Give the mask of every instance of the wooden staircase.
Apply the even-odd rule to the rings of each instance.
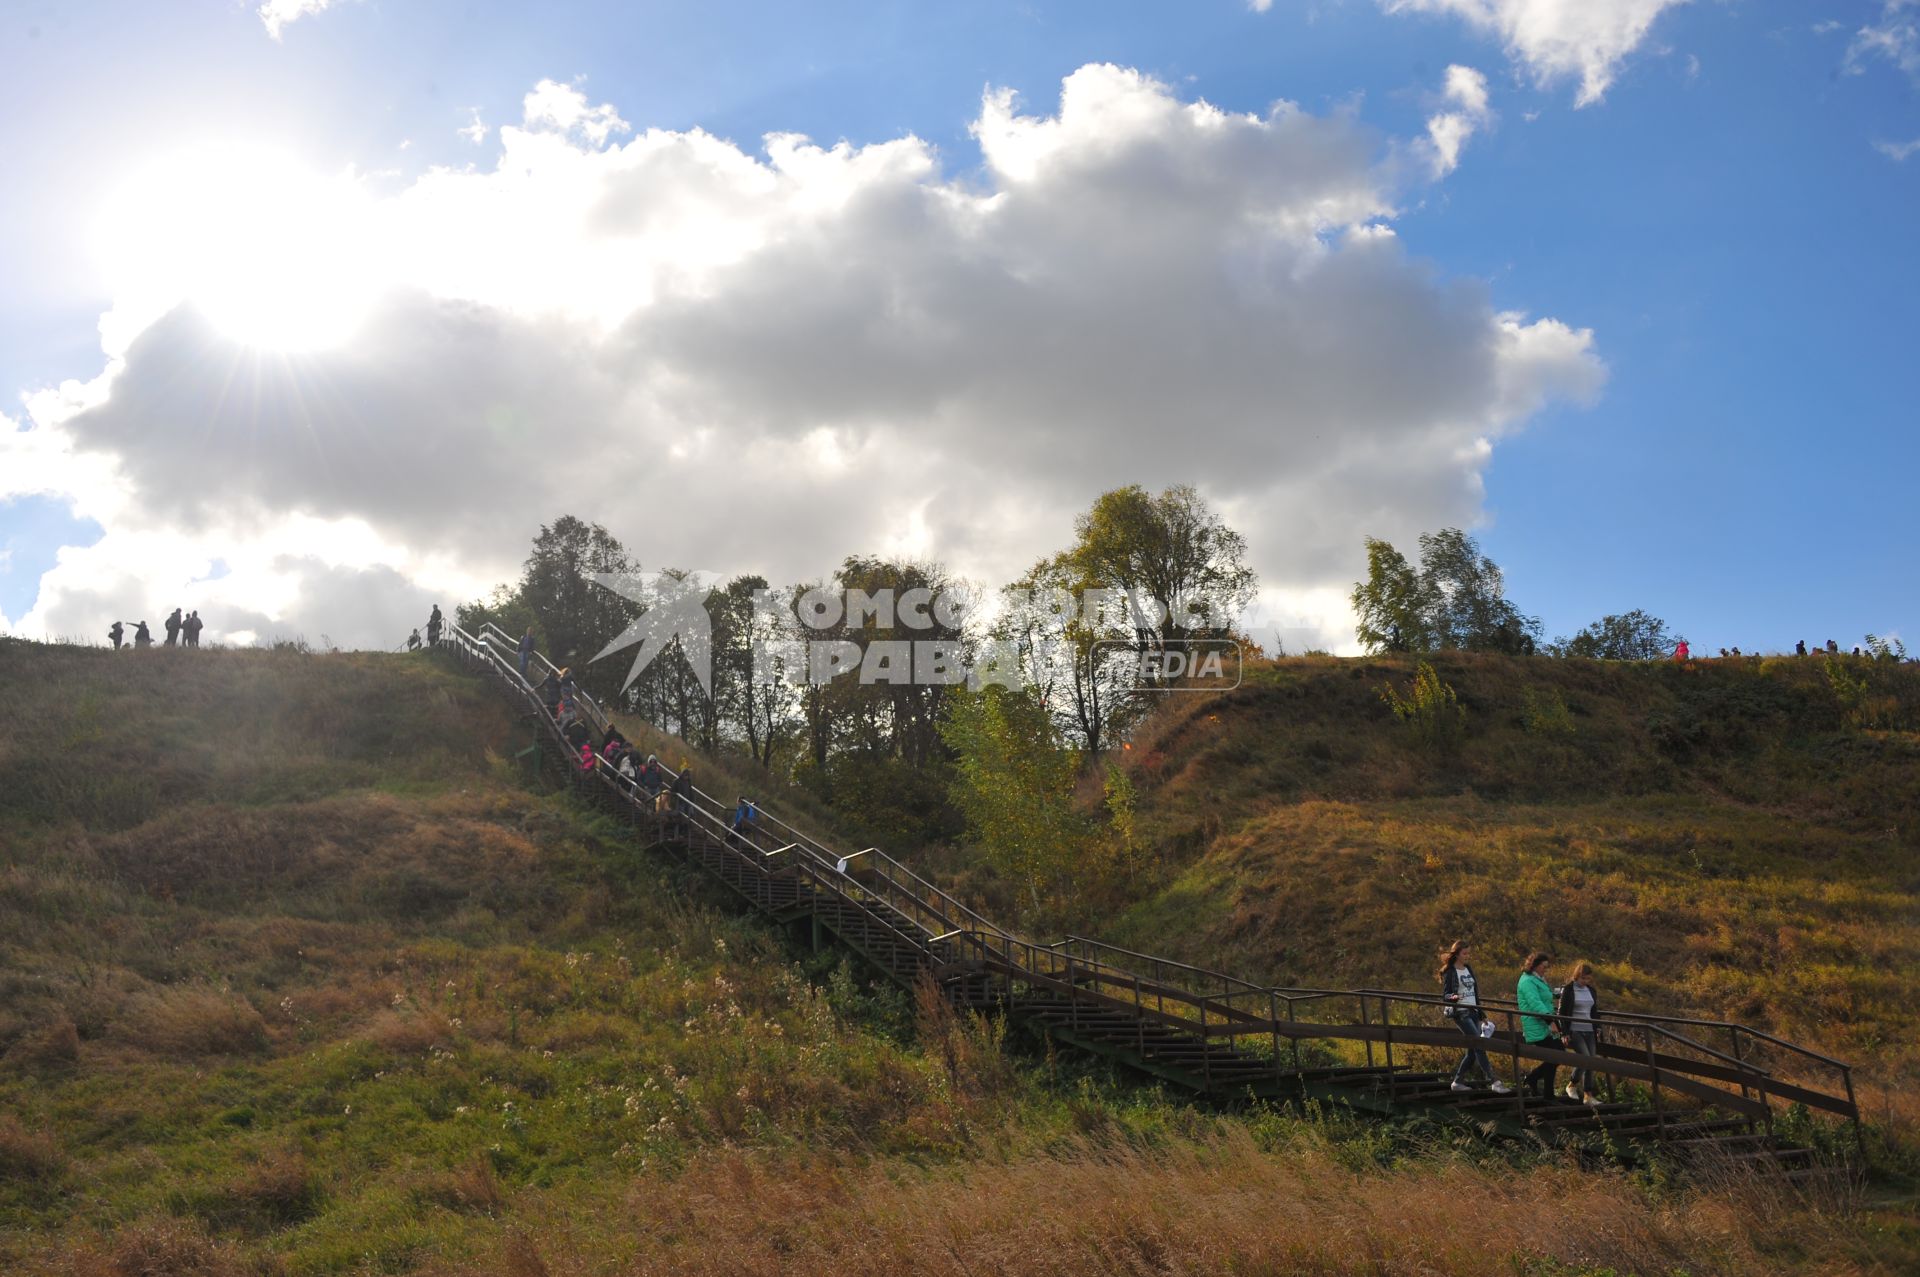
[[[1675,1017],[1608,1014],[1601,1056],[1588,1058],[1525,1040],[1512,1002],[1482,1002],[1498,1031],[1484,1045],[1516,1091],[1454,1090],[1446,1066],[1463,1049],[1461,1033],[1442,1018],[1437,997],[1398,991],[1266,988],[1216,972],[1075,937],[1043,946],[1000,928],[874,848],[843,855],[763,811],[743,829],[731,829],[727,805],[697,790],[681,809],[667,814],[604,764],[583,772],[512,658],[514,641],[490,626],[473,636],[455,626],[441,645],[514,697],[539,745],[539,757],[587,799],[632,825],[636,839],[705,872],[769,920],[809,928],[816,944],[836,942],[909,991],[930,979],[958,1010],[1006,1016],[1062,1045],[1099,1055],[1198,1096],[1333,1104],[1388,1115],[1424,1114],[1522,1137],[1626,1149],[1649,1146],[1708,1170],[1774,1172],[1793,1179],[1813,1179],[1858,1169],[1859,1119],[1849,1065],[1745,1026]],[[1795,1105],[1853,1124],[1853,1145],[1840,1165],[1774,1137],[1775,1108]],[[1522,1068],[1544,1060],[1590,1066],[1605,1079],[1607,1102],[1596,1105],[1519,1093]],[[580,709],[602,738],[611,720],[584,695]]]

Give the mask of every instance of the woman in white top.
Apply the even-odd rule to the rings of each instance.
[[[1495,1078],[1483,1045],[1482,1025],[1484,1016],[1477,1003],[1477,983],[1469,961],[1469,948],[1465,941],[1456,941],[1441,957],[1440,979],[1445,1013],[1470,1041],[1452,1077],[1451,1090],[1468,1091],[1475,1089],[1468,1080],[1469,1072],[1477,1072],[1486,1079],[1493,1092],[1506,1095],[1512,1089]]]

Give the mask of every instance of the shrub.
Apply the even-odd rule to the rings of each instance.
[[[1570,711],[1558,689],[1550,688],[1544,690],[1529,688],[1524,692],[1523,722],[1528,732],[1548,736],[1570,736],[1574,734],[1575,726]]]
[[[1454,689],[1441,680],[1431,665],[1422,661],[1405,697],[1390,685],[1382,686],[1380,694],[1396,717],[1405,723],[1412,738],[1421,747],[1436,753],[1450,753],[1458,744],[1464,732],[1465,710],[1459,705]]]

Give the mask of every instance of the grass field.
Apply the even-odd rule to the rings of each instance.
[[[813,955],[729,911],[721,897],[515,769],[525,732],[485,687],[428,658],[205,651],[128,654],[0,641],[0,1235],[0,1272],[147,1277],[257,1273],[1129,1273],[1590,1273],[1905,1272],[1920,1261],[1920,1237],[1893,1189],[1807,1200],[1754,1184],[1681,1185],[1652,1170],[1582,1169],[1551,1153],[1488,1145],[1470,1132],[1266,1112],[1208,1113],[1002,1038],[1002,1030],[872,983],[832,953]],[[1291,816],[1259,804],[1168,864],[1167,881],[1125,920],[1147,935],[1184,907],[1241,962],[1278,948],[1212,907],[1243,886],[1191,881],[1210,857],[1255,875],[1258,845],[1351,844],[1354,795],[1327,795]],[[1178,744],[1169,735],[1156,837],[1186,839]],[[1484,800],[1403,794],[1408,820],[1452,827]],[[1863,983],[1862,1006],[1897,1033],[1882,985]],[[1363,940],[1328,921],[1326,954]]]

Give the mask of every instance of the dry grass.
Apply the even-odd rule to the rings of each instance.
[[[201,986],[159,988],[134,999],[117,1031],[126,1041],[154,1054],[190,1059],[206,1056],[254,1054],[267,1046],[266,1024],[257,1010],[232,992]]]
[[[520,1222],[539,1240],[537,1259],[555,1277],[604,1272],[752,1277],[793,1272],[1071,1277],[1087,1274],[1493,1274],[1580,1272],[1733,1274],[1794,1270],[1837,1274],[1893,1272],[1862,1244],[1863,1215],[1844,1204],[1808,1202],[1754,1187],[1653,1200],[1622,1178],[1551,1166],[1504,1174],[1444,1161],[1386,1171],[1354,1169],[1325,1149],[1262,1150],[1245,1132],[1229,1128],[1213,1139],[1148,1152],[1079,1140],[1050,1155],[932,1170],[849,1165],[831,1156],[775,1161],[736,1151],[713,1151],[674,1180],[642,1179],[605,1210],[563,1218],[523,1203]],[[505,1277],[530,1271],[523,1253],[429,1267],[449,1277]]]
[[[58,1142],[48,1132],[29,1130],[10,1114],[0,1114],[0,1180],[47,1180],[57,1177],[66,1169],[67,1159]]]

